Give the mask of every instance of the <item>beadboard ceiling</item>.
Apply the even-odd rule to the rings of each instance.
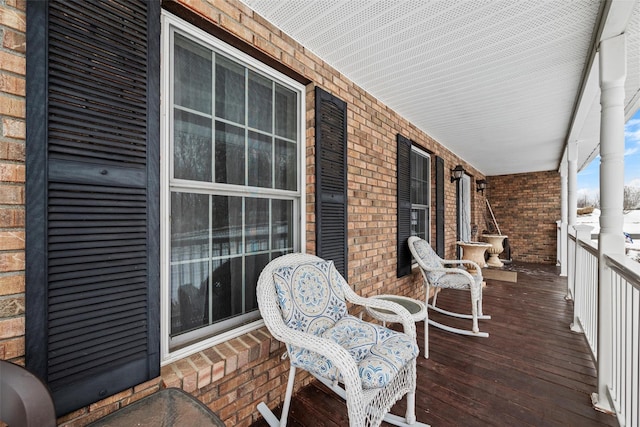
[[[595,0],[241,0],[247,5],[351,80],[488,176],[558,169],[568,140],[579,141],[579,166],[583,167],[597,155],[599,127],[599,93],[595,47],[600,39],[627,32],[628,72],[625,106],[629,118],[638,107],[640,82],[640,2],[633,0],[615,0],[612,5]]]

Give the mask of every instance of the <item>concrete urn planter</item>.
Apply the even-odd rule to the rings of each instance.
[[[504,249],[503,244],[504,239],[509,236],[503,235],[499,235],[483,234],[482,237],[492,246],[487,250],[490,255],[486,265],[493,267],[501,267],[504,265],[499,258],[499,254],[503,252]]]

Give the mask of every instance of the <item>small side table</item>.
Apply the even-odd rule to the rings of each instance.
[[[425,340],[424,357],[428,359],[428,314],[426,305],[422,302],[418,300],[403,296],[395,295],[385,295],[387,294],[370,297],[373,298],[380,299],[393,302],[398,304],[405,308],[411,315],[414,321],[415,322],[424,321],[424,338]],[[396,314],[387,310],[378,309],[370,307],[366,307],[367,313],[376,319],[382,321],[385,327],[387,322],[393,323],[397,323],[401,322],[400,317]]]
[[[167,388],[150,395],[120,409],[90,424],[91,427],[117,427],[130,426],[151,427],[164,426],[168,427],[197,426],[223,427],[226,425],[209,408],[197,399],[180,389],[174,388]]]

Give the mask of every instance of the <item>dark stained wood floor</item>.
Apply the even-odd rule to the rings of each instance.
[[[464,337],[430,327],[430,358],[418,357],[416,413],[418,420],[434,427],[457,426],[560,426],[564,427],[617,426],[616,418],[596,411],[591,407],[590,395],[596,388],[595,367],[583,336],[570,331],[569,326],[572,320],[572,304],[564,300],[567,279],[560,278],[556,267],[532,264],[513,264],[508,267],[518,272],[518,283],[488,280],[484,293],[484,312],[493,318],[480,322],[480,329],[490,333],[489,338]],[[314,383],[297,393],[292,402],[288,426],[347,426],[348,422],[345,405],[321,385]],[[469,307],[468,293],[450,290],[440,293],[437,304],[444,308]],[[423,349],[423,321],[417,325],[419,346]],[[404,399],[391,409],[393,413],[403,414]],[[433,313],[432,318],[453,324],[452,319]],[[253,425],[260,427],[267,425],[261,420]],[[462,321],[465,328],[471,321]]]

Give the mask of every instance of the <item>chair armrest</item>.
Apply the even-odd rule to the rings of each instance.
[[[415,323],[409,311],[400,305],[394,302],[373,298],[366,298],[358,295],[354,291],[349,292],[345,292],[345,298],[349,301],[357,305],[370,308],[387,310],[394,313],[400,317],[404,333],[414,340],[416,339],[416,334]]]
[[[422,273],[425,280],[427,280],[426,272],[438,272],[446,274],[457,274],[465,276],[470,282],[473,286],[477,283],[474,277],[464,269],[455,267],[449,268],[444,267],[442,268],[430,268],[426,269],[419,263],[420,268]],[[463,260],[454,260],[462,263],[458,261],[464,261],[464,263],[471,263],[476,266],[477,270],[475,271],[481,271],[477,265],[477,264],[471,261]]]
[[[463,260],[443,260],[443,263],[448,264],[463,265],[468,264],[473,266],[477,271],[481,271],[481,269],[479,265],[475,262],[470,260],[466,260],[462,259]]]

